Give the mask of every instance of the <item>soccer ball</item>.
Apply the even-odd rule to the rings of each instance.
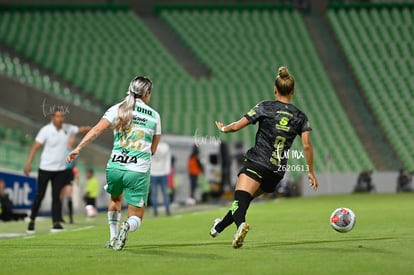
[[[338,232],[345,233],[350,231],[354,228],[356,221],[356,217],[354,213],[351,209],[347,208],[336,208],[332,213],[330,217],[330,223],[333,229],[337,231]]]
[[[87,205],[85,208],[86,212],[86,216],[89,218],[95,217],[97,214],[97,209],[92,205]]]

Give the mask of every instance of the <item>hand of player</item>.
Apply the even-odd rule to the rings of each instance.
[[[30,176],[29,175],[31,171],[31,164],[29,163],[27,163],[24,168],[24,173],[26,176]]]
[[[309,185],[316,191],[318,188],[318,183],[317,179],[313,173],[309,173],[308,175]]]
[[[70,152],[66,158],[66,162],[69,163],[73,161],[79,154],[79,150],[78,149],[74,149],[74,150]]]
[[[218,129],[221,131],[222,127],[225,126],[222,122],[216,121],[215,122],[215,123]]]

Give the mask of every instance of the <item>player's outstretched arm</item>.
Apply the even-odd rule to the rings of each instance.
[[[111,126],[110,122],[109,121],[105,119],[101,119],[91,130],[87,132],[87,133],[77,147],[71,152],[69,154],[66,158],[66,161],[69,162],[73,161],[79,154],[82,149],[92,142],[98,137],[107,129]]]
[[[215,123],[217,127],[220,131],[225,133],[230,132],[235,132],[245,127],[249,124],[249,120],[247,118],[243,117],[241,119],[235,122],[233,122],[227,125],[225,125],[221,122],[217,121],[215,121]]]
[[[318,188],[318,182],[316,177],[314,173],[313,154],[313,148],[310,139],[310,131],[307,131],[302,133],[301,138],[306,160],[309,168],[308,174],[308,178],[310,186],[316,191]]]
[[[79,126],[79,134],[83,134],[82,135],[86,134],[90,131],[92,127],[90,126]]]

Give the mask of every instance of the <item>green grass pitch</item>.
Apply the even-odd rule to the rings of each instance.
[[[170,217],[162,216],[154,219],[148,208],[142,227],[137,231],[130,234],[126,247],[121,251],[105,250],[104,245],[110,236],[106,220],[106,213],[102,213],[94,220],[87,220],[82,216],[77,216],[74,225],[66,225],[66,232],[50,234],[50,218],[40,219],[37,223],[37,234],[32,237],[24,236],[0,239],[0,274],[264,274],[412,274],[414,269],[412,262],[414,258],[414,194],[364,194],[362,195],[320,196],[306,198],[282,199],[252,203],[247,215],[247,221],[251,227],[243,247],[237,250],[230,247],[235,228],[234,224],[216,238],[211,238],[208,233],[213,220],[226,212],[227,206],[206,211],[175,213]],[[338,207],[350,207],[355,213],[358,219],[355,227],[350,233],[339,233],[330,228],[329,217],[332,211]],[[26,231],[26,222],[14,222],[12,223],[0,223],[0,236],[13,233],[22,234]]]

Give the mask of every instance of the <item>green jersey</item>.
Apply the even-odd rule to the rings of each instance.
[[[133,122],[131,128],[125,132],[120,132],[114,131],[114,139],[112,152],[107,164],[107,168],[113,168],[122,170],[126,170],[138,172],[148,172],[151,164],[151,147],[154,134],[155,135],[161,135],[161,120],[159,114],[153,109],[137,98],[133,112]],[[118,103],[107,110],[102,119],[108,120],[111,124],[115,124],[118,114],[118,110],[121,103]]]

